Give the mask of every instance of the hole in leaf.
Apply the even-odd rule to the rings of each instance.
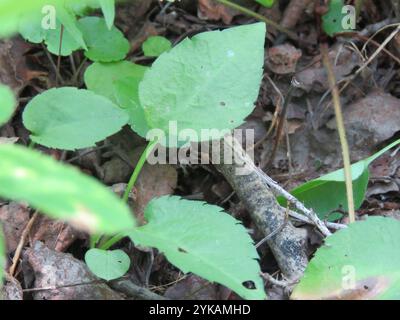
[[[221,107],[222,106],[226,106],[226,103],[222,101],[223,102],[220,102]]]
[[[178,251],[184,253],[189,253],[187,251],[181,248],[178,248]]]
[[[255,283],[252,281],[246,281],[242,283],[243,286],[248,289],[255,290],[256,288]]]

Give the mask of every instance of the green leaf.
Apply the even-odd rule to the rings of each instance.
[[[128,230],[135,227],[135,222],[129,209],[117,196],[94,179],[85,175],[73,167],[61,164],[53,159],[38,152],[15,145],[3,144],[0,148],[0,196],[16,201],[24,201],[41,212],[53,218],[65,220],[77,227],[95,233],[103,233],[112,234]]]
[[[139,85],[143,78],[145,72],[148,68],[126,61],[113,63],[95,63],[88,67],[84,76],[86,85],[88,89],[96,93],[104,96],[116,103],[127,111],[130,117],[129,123],[133,130],[144,137],[149,129],[146,121],[143,110],[140,104],[138,95]]]
[[[60,16],[57,11],[56,25],[56,29],[44,29],[42,26],[42,20],[44,16],[40,10],[35,11],[35,15],[28,15],[29,19],[24,18],[20,20],[19,31],[23,38],[30,42],[37,43],[45,42],[49,51],[55,55],[59,54],[62,18],[64,18],[64,21],[68,20],[69,25],[64,27],[62,38],[61,53],[62,56],[68,56],[73,52],[82,48],[83,46],[85,49],[85,44],[81,42],[80,36],[76,34],[76,21],[75,16],[63,7],[57,7],[60,12]]]
[[[107,99],[88,90],[79,90],[75,88],[65,87],[66,88],[53,89],[46,91],[32,99],[25,109],[23,116],[23,121],[26,128],[32,132],[31,139],[35,142],[53,148],[71,150],[89,147],[115,133],[119,131],[128,121],[128,117],[127,113]]]
[[[48,50],[55,55],[59,55],[60,42],[61,26],[61,22],[57,20],[56,25],[56,29],[51,29],[46,32],[45,41]],[[81,49],[81,45],[77,42],[71,33],[70,30],[65,28],[63,34],[62,39],[61,52],[61,56],[68,56],[77,50]]]
[[[120,250],[113,250],[113,251],[97,249],[90,249],[90,250],[86,252],[85,257],[85,261],[91,271],[98,277],[107,281],[110,281],[124,276],[129,269],[130,265],[130,258],[124,251]]]
[[[84,39],[88,49],[85,53],[86,56],[93,61],[110,62],[123,60],[126,56],[130,49],[129,41],[125,38],[121,31],[114,26],[109,30],[104,19],[97,17],[86,17],[79,20],[79,27],[83,34]]]
[[[79,45],[81,47],[86,50],[88,49],[84,39],[83,36],[82,32],[79,28],[77,23],[75,14],[66,8],[64,4],[56,7],[57,11],[57,18],[64,26],[71,36]]]
[[[40,43],[44,41],[46,37],[48,30],[42,28],[41,24],[43,17],[41,10],[35,10],[34,12],[26,15],[21,18],[18,25],[18,30],[22,37],[26,40],[33,43]]]
[[[11,89],[8,87],[0,84],[0,126],[6,123],[12,116],[14,112],[17,105],[14,95]]]
[[[10,36],[18,30],[19,25],[21,17],[24,16],[28,19],[32,17],[34,18],[38,11],[40,11],[43,6],[48,5],[53,5],[61,3],[61,0],[21,0],[17,1],[13,0],[0,0],[0,38]]]
[[[115,0],[99,0],[102,10],[104,16],[107,24],[109,30],[110,29],[111,30],[113,26],[115,17]]]
[[[171,49],[172,48],[172,44],[169,40],[164,37],[160,36],[151,36],[143,43],[142,48],[145,56],[152,57],[157,57],[159,56],[163,53]]]
[[[339,218],[338,214],[328,215],[341,207],[347,211],[348,209],[345,183],[344,170],[340,169],[314,180],[308,182],[292,190],[291,194],[304,203],[305,206],[313,209],[322,220],[328,218],[329,221],[333,221]],[[362,160],[356,163],[351,166],[352,174],[355,210],[359,209],[364,200],[369,180],[369,164],[387,151],[400,143],[400,140],[397,140],[367,159]],[[286,201],[282,196],[277,199],[281,205],[286,206]]]
[[[255,1],[264,6],[269,8],[273,6],[275,2],[275,0],[255,0]]]
[[[119,61],[121,62],[109,63],[100,63],[98,62],[94,63],[87,68],[84,76],[84,80],[87,88],[92,91],[109,99],[116,103],[118,102],[115,96],[115,82],[122,79],[130,77],[136,79],[135,82],[141,82],[145,72],[149,68],[127,61]]]
[[[140,245],[154,247],[164,253],[169,261],[186,273],[192,272],[210,281],[215,281],[228,287],[244,298],[249,299],[265,299],[265,294],[260,276],[260,268],[257,261],[259,257],[251,239],[243,225],[231,216],[222,212],[222,208],[201,202],[184,200],[175,196],[171,197],[166,196],[151,201],[145,211],[145,218],[149,223],[128,233],[134,243]],[[244,282],[253,282],[254,289],[245,288]]]
[[[345,5],[343,0],[330,0],[329,3],[329,11],[323,16],[322,17],[322,25],[324,32],[330,36],[334,36],[337,33],[343,32],[349,30],[345,30],[342,26],[342,20],[344,17],[344,13],[343,15],[342,10],[344,6]]]
[[[222,31],[215,31],[198,34],[191,39],[186,39],[169,51],[161,55],[146,74],[139,87],[139,96],[149,127],[163,130],[166,136],[171,135],[171,141],[175,140],[174,134],[168,130],[170,121],[177,121],[177,132],[187,129],[197,134],[197,141],[221,138],[226,132],[216,132],[208,137],[201,137],[201,129],[209,129],[230,130],[237,127],[243,123],[245,117],[251,113],[258,95],[263,72],[264,58],[264,45],[266,29],[264,22],[232,28]]]
[[[138,90],[141,79],[136,76],[116,80],[114,83],[115,95],[118,105],[124,108],[129,114],[129,125],[131,126],[132,130],[144,137],[150,129],[147,123],[144,111],[140,104],[139,99]]]
[[[369,217],[366,221],[350,224],[347,229],[340,230],[326,239],[326,244],[316,252],[315,256],[309,264],[302,279],[295,289],[292,295],[292,299],[400,299],[400,254],[398,247],[400,240],[400,221],[391,218],[375,217]]]

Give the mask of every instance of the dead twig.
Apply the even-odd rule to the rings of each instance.
[[[38,215],[38,211],[36,211],[31,218],[23,231],[19,242],[12,261],[12,265],[10,266],[9,271],[10,276],[14,277],[15,273],[22,251],[22,250],[25,245],[27,238],[34,223]]]

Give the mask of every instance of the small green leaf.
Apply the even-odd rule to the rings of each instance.
[[[164,37],[160,36],[151,36],[144,42],[142,47],[143,49],[144,55],[150,57],[157,57],[161,55],[163,53],[171,49],[172,48],[172,44],[169,40]]]
[[[129,269],[130,265],[130,258],[124,251],[120,250],[112,250],[114,251],[95,249],[97,248],[87,251],[85,257],[85,261],[91,271],[98,277],[107,281],[110,281],[124,276]]]
[[[344,6],[344,1],[342,0],[330,0],[329,3],[329,10],[322,18],[323,24],[322,22],[323,29],[328,36],[333,36],[337,33],[343,32],[346,31],[342,26],[342,20],[344,16],[345,15],[341,12]]]
[[[255,1],[264,6],[269,8],[273,6],[275,2],[275,0],[255,0]]]
[[[56,22],[56,29],[52,29],[48,30],[45,34],[45,43],[49,52],[55,55],[59,55],[61,53],[61,56],[68,56],[77,50],[81,49],[81,45],[77,42],[71,33],[69,29],[65,28],[63,32],[61,50],[60,52],[60,41],[61,27],[61,23],[58,19]]]
[[[134,243],[140,245],[154,247],[164,253],[169,261],[186,273],[192,272],[210,281],[215,281],[228,287],[244,298],[249,299],[264,299],[265,295],[263,282],[259,275],[260,269],[257,259],[259,258],[251,238],[242,224],[231,216],[222,212],[222,208],[201,202],[184,200],[175,196],[171,197],[167,196],[150,201],[145,211],[145,218],[149,223],[128,233]],[[245,282],[250,282],[254,285],[253,290],[245,287]]]
[[[369,217],[366,221],[358,222],[349,225],[347,229],[340,230],[326,239],[326,244],[318,250],[308,266],[302,279],[293,292],[292,299],[364,299],[372,300],[377,299],[400,299],[400,254],[398,247],[400,240],[400,221],[391,218],[375,217]]]
[[[99,0],[102,10],[104,16],[107,24],[109,30],[110,29],[111,30],[113,26],[115,17],[115,0]]]
[[[53,159],[38,152],[15,145],[3,144],[0,148],[0,196],[15,201],[24,201],[33,207],[53,218],[65,220],[77,227],[92,232],[112,234],[128,230],[135,227],[135,222],[130,211],[126,205],[122,203],[118,197],[94,179],[85,175],[73,167],[61,164]]]
[[[171,141],[167,142],[159,141],[167,145],[178,139],[169,129],[171,121],[177,121],[177,132],[181,132],[186,129],[197,134],[197,141],[219,139],[227,133],[222,130],[230,130],[241,125],[246,117],[251,113],[258,95],[263,72],[264,58],[264,45],[266,29],[264,22],[231,28],[221,31],[204,32],[183,41],[169,51],[161,55],[147,72],[139,87],[139,96],[149,127],[163,130],[166,136],[171,136]],[[205,129],[217,129],[210,136],[202,137],[201,132]],[[178,141],[182,144],[188,141]]]
[[[54,89],[46,91],[32,99],[25,109],[23,116],[23,121],[26,128],[32,132],[31,139],[35,142],[53,148],[72,150],[93,146],[98,142],[119,131],[128,121],[128,117],[127,113],[107,99],[88,90],[80,90],[70,87]]]
[[[88,49],[85,53],[86,56],[93,61],[110,62],[123,60],[126,56],[130,49],[129,41],[125,38],[121,31],[114,26],[109,30],[104,19],[97,17],[86,17],[79,20],[79,27],[83,34],[83,37],[87,45]]]
[[[17,104],[13,93],[11,89],[8,87],[0,84],[0,126],[4,124],[10,119],[14,112]]]
[[[318,215],[322,219],[327,219],[331,222],[341,217],[337,214],[329,215],[333,212],[341,207],[345,210],[348,210],[344,173],[344,169],[340,169],[314,180],[308,182],[292,190],[291,194],[304,203],[306,207],[312,208]],[[352,173],[355,208],[357,210],[363,203],[369,180],[369,171],[368,167],[370,163],[387,151],[400,143],[400,140],[397,140],[375,154],[368,158],[355,163],[351,167]],[[281,205],[286,206],[286,201],[282,196],[277,199]]]

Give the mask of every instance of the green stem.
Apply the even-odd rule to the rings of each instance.
[[[122,199],[126,204],[128,201],[130,193],[133,188],[142,169],[148,157],[154,148],[154,146],[159,142],[156,140],[149,142],[142,154],[134,170],[127,186],[124,194]],[[100,236],[91,236],[91,248],[95,248],[97,244],[101,250],[107,250],[115,244],[124,238],[126,235],[122,233],[117,234],[112,237],[104,239],[99,244]]]
[[[153,149],[154,147],[158,142],[159,141],[155,140],[151,142],[149,142],[149,143],[143,152],[137,164],[131,177],[129,181],[122,199],[125,203],[127,203],[129,198],[129,195],[132,190],[141,171],[149,155]]]
[[[231,8],[264,22],[268,25],[272,26],[278,30],[279,31],[286,34],[292,39],[298,41],[300,40],[298,36],[293,32],[282,26],[276,22],[263,16],[263,15],[257,13],[249,9],[232,2],[228,0],[215,0]]]
[[[107,250],[115,244],[122,240],[126,235],[120,233],[110,238],[105,242],[98,247],[100,248],[98,249]]]
[[[91,249],[96,248],[96,246],[99,242],[102,237],[102,235],[96,234],[95,235],[91,235],[90,238],[90,247]]]

